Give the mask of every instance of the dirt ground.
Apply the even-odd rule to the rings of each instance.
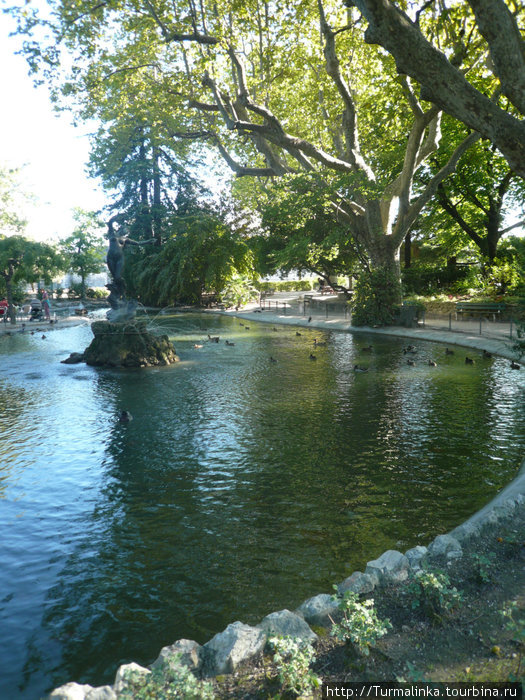
[[[446,592],[444,605],[425,606],[423,598],[417,596],[410,581],[384,587],[371,594],[379,618],[391,620],[392,628],[366,656],[358,654],[350,644],[336,641],[328,630],[314,629],[321,636],[315,646],[316,656],[311,668],[324,683],[371,681],[444,681],[493,682],[525,679],[525,594],[525,506],[521,505],[508,520],[486,526],[479,535],[465,543],[463,556],[449,565],[445,562],[437,562],[431,570],[445,572],[449,579],[448,589],[456,588],[461,599],[448,610]],[[214,681],[214,690],[217,698],[256,699],[297,697],[282,692],[275,666],[272,662],[272,652],[268,651],[252,663]],[[516,605],[513,615],[514,626],[502,614],[503,608],[513,601]],[[313,696],[321,697],[319,689]]]

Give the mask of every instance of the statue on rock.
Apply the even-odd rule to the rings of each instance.
[[[143,245],[156,241],[152,239],[142,242],[133,241],[121,233],[122,225],[118,231],[114,231],[114,223],[120,221],[118,215],[108,221],[108,232],[109,246],[106,260],[112,279],[106,286],[110,292],[108,300],[111,307],[106,315],[108,320],[92,322],[91,327],[94,337],[90,344],[83,353],[74,353],[63,362],[67,364],[82,362],[95,366],[118,367],[144,367],[168,365],[179,361],[176,351],[167,335],[154,334],[148,329],[146,320],[135,319],[137,301],[125,299],[126,285],[122,276],[124,265],[124,249],[126,245]]]
[[[127,234],[122,234],[114,229],[114,223],[120,219],[118,215],[111,218],[108,223],[108,231],[107,236],[109,244],[106,261],[112,280],[105,286],[110,292],[108,298],[108,302],[112,308],[107,312],[107,319],[112,322],[118,322],[127,321],[133,319],[135,315],[137,304],[136,300],[127,300],[125,295],[126,289],[125,281],[122,276],[124,265],[124,248],[128,245],[140,246],[155,242],[155,239],[140,242],[130,239]]]

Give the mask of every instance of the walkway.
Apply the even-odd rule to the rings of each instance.
[[[267,323],[322,328],[329,330],[338,330],[358,334],[362,333],[387,335],[439,342],[451,346],[458,346],[483,350],[502,357],[519,361],[519,355],[513,351],[512,346],[516,338],[516,331],[514,325],[503,321],[490,322],[485,320],[452,320],[448,316],[427,318],[424,326],[409,328],[397,326],[373,328],[351,326],[349,313],[345,315],[343,308],[328,297],[313,297],[318,303],[315,308],[304,307],[302,296],[295,293],[279,293],[266,300],[266,309],[259,313],[257,304],[238,311],[226,311],[214,312]]]

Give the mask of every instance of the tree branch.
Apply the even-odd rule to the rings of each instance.
[[[525,178],[525,123],[507,113],[475,88],[450,62],[444,54],[427,41],[415,24],[389,0],[346,0],[347,5],[357,7],[369,23],[364,37],[368,43],[381,44],[394,58],[399,72],[409,75],[421,84],[421,97],[433,103],[494,143],[504,155],[512,168]]]

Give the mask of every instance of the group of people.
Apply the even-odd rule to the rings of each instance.
[[[43,315],[46,320],[51,320],[51,307],[48,292],[44,289],[41,294],[41,300],[37,297],[33,298],[29,303],[30,320],[38,319]],[[0,318],[7,322],[9,305],[7,298],[3,297],[0,301]],[[16,311],[18,307],[14,307]]]

